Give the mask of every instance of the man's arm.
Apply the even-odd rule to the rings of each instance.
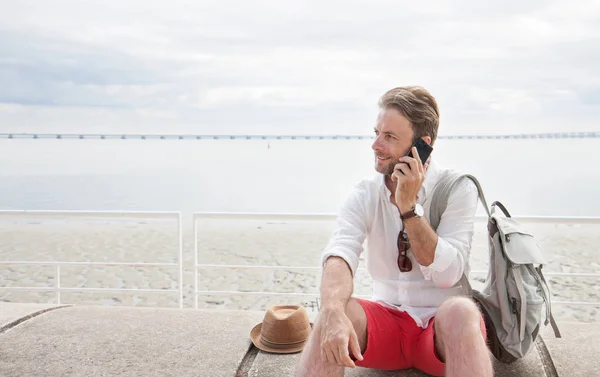
[[[417,195],[423,183],[428,165],[424,166],[418,155],[416,147],[413,146],[411,154],[417,158],[406,156],[399,158],[399,163],[395,165],[392,180],[396,182],[396,189],[394,195],[394,201],[401,214],[405,213],[411,210],[417,202]],[[404,226],[415,258],[420,265],[427,266],[434,262],[436,246],[438,242],[438,237],[425,218],[411,218],[404,222]]]
[[[354,286],[352,272],[346,261],[340,257],[332,256],[326,260],[323,270],[320,295],[321,297],[321,306],[323,311],[334,310],[339,310],[344,313],[347,304],[353,292]]]
[[[436,233],[425,218],[416,218],[408,219],[404,223],[411,245],[413,253],[426,279],[432,280],[438,287],[447,288],[452,286],[461,279],[468,262],[474,230],[475,216],[478,200],[478,194],[476,186],[469,180],[464,180],[454,189],[449,198],[447,207],[443,214]]]
[[[413,254],[418,263],[423,266],[428,266],[433,263],[435,256],[436,246],[438,243],[438,235],[434,232],[429,223],[424,217],[416,217],[404,221],[405,232],[407,233]]]
[[[363,182],[357,185],[343,204],[341,208],[336,221],[337,225],[328,244],[323,251],[321,256],[322,260],[322,265],[325,269],[326,263],[330,257],[336,257],[346,262],[346,266],[349,270],[353,279],[359,264],[359,258],[363,251],[363,244],[367,234],[368,230],[369,219],[371,214],[370,198],[368,184]]]
[[[346,306],[353,292],[353,278],[347,262],[341,258],[333,256],[327,259],[324,268],[321,288],[322,306],[320,311],[321,319],[320,339],[321,351],[325,358],[330,364],[351,367],[356,367],[350,356],[350,351],[357,360],[363,360],[357,335],[353,325],[346,313]]]
[[[352,193],[342,207],[337,220],[337,226],[329,243],[322,254],[323,270],[321,283],[320,338],[321,351],[326,360],[331,364],[352,367],[356,366],[349,355],[349,348],[356,359],[362,360],[358,339],[351,321],[346,314],[346,307],[353,292],[354,284],[353,278],[359,263],[359,257],[363,250],[362,245],[367,235],[368,213],[366,203],[369,196],[365,187],[358,186]]]
[[[459,281],[463,274],[468,261],[472,238],[474,231],[474,218],[477,206],[477,190],[475,186],[469,179],[460,184],[454,189],[449,198],[447,207],[442,216],[436,234],[425,219],[421,218],[408,220],[404,222],[406,232],[414,255],[426,279],[433,281],[435,285],[441,288],[451,287]],[[395,166],[393,178],[397,183],[395,198],[400,213],[408,212],[417,202],[417,194],[423,182],[427,165],[423,166],[420,160],[407,156],[399,158],[400,163]],[[412,155],[418,156],[415,147]]]

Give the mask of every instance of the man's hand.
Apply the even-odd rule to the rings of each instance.
[[[321,330],[321,347],[322,357],[330,364],[354,368],[355,365],[349,354],[349,347],[356,360],[363,360],[360,350],[358,339],[352,323],[343,310],[339,309],[333,309],[322,311],[322,322],[323,326]]]
[[[395,165],[394,171],[391,178],[392,180],[397,182],[395,193],[395,201],[401,213],[408,212],[416,204],[418,192],[424,180],[428,164],[423,165],[418,154],[416,147],[412,147],[412,153],[413,157],[404,156],[399,159],[399,163]]]

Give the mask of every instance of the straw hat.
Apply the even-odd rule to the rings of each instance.
[[[309,320],[308,314],[306,310],[303,306],[293,305],[280,305],[278,306],[273,306],[267,310],[264,316],[263,322],[258,324],[251,330],[250,337],[254,345],[261,350],[274,353],[293,353],[300,352],[303,348],[311,332],[312,324]]]

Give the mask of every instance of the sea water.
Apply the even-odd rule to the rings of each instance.
[[[154,140],[4,139],[0,141],[0,209],[57,210],[180,211],[186,214],[198,211],[304,213],[335,213],[358,180],[374,175],[374,158],[370,140]],[[600,216],[600,139],[440,140],[434,146],[434,157],[440,165],[454,168],[474,174],[482,183],[488,202],[498,200],[505,204],[513,216]]]

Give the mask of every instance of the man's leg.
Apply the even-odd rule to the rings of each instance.
[[[473,301],[464,297],[454,297],[445,301],[440,307],[436,315],[434,324],[435,332],[435,344],[436,350],[446,366],[446,376],[451,377],[459,376],[464,377],[493,377],[493,371],[491,359],[482,333],[481,322],[481,313]]]
[[[315,322],[312,333],[301,354],[296,373],[296,377],[343,377],[345,367],[333,365],[329,364],[323,357],[320,346],[320,339],[322,324],[320,320],[320,316],[318,316]],[[367,320],[365,312],[361,305],[355,299],[351,298],[346,307],[346,314],[353,324],[359,343],[361,350],[361,354],[365,352],[367,339]]]

